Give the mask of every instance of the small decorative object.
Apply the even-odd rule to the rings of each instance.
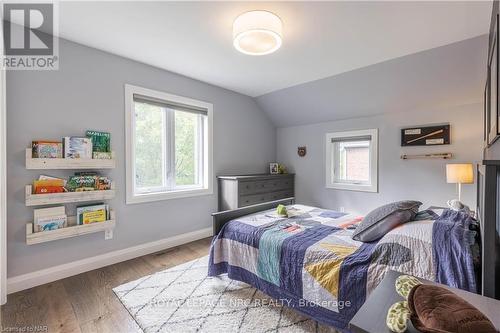
[[[280,215],[285,216],[287,215],[287,211],[286,206],[285,206],[281,204],[277,206],[277,214]]]
[[[406,128],[401,130],[401,146],[420,146],[441,145],[450,144],[450,126],[448,123],[447,125],[433,126],[416,127],[412,128]]]
[[[302,147],[298,147],[298,152],[297,150],[298,156],[303,157],[305,156],[307,152],[306,150],[306,146],[300,146]]]
[[[32,158],[62,158],[62,143],[57,141],[49,141],[40,140],[36,141],[32,141]]]
[[[469,163],[467,164],[446,164],[446,177],[447,183],[453,183],[457,184],[458,192],[458,201],[461,201],[461,184],[473,184],[474,180],[473,171],[473,165]]]
[[[283,164],[279,164],[278,167],[278,173],[281,174],[286,174],[288,173],[287,169]]]
[[[64,158],[79,158],[92,159],[92,139],[85,137],[64,137],[63,140]]]
[[[278,174],[279,172],[279,164],[274,162],[272,163],[270,163],[270,174]]]

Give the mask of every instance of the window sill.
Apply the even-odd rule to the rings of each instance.
[[[378,191],[378,187],[376,184],[368,185],[351,184],[341,183],[329,183],[331,184],[326,184],[326,188],[330,189],[345,190],[353,191],[368,192],[377,193]]]
[[[139,194],[127,196],[126,200],[126,204],[134,204],[150,202],[161,201],[175,199],[185,198],[192,197],[209,195],[213,194],[213,190],[210,188],[206,189],[192,189],[180,190],[168,192],[159,193]]]

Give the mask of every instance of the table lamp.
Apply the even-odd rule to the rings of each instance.
[[[447,183],[454,183],[458,184],[458,200],[461,201],[461,184],[472,184],[474,181],[473,169],[473,165],[469,163],[466,164],[446,164],[446,173]]]

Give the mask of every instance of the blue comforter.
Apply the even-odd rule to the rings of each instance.
[[[473,237],[467,226],[473,221],[462,213],[446,212],[435,221],[427,220],[410,222],[394,229],[377,242],[363,243],[352,240],[353,223],[360,221],[353,216],[308,206],[294,205],[300,214],[292,218],[283,218],[271,210],[239,218],[228,223],[213,240],[210,252],[209,277],[227,273],[230,278],[245,282],[278,300],[285,300],[287,305],[319,321],[343,330],[361,306],[370,292],[376,287],[388,270],[394,270],[475,292],[476,287],[470,247],[459,245]]]

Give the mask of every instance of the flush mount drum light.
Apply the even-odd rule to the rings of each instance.
[[[269,54],[279,49],[282,43],[282,23],[280,18],[271,12],[258,10],[244,13],[237,17],[233,24],[233,43],[235,48],[242,53],[250,55],[264,55]]]

